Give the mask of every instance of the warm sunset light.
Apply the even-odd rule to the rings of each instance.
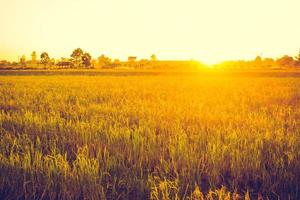
[[[43,0],[0,0],[0,59],[18,60],[19,56],[26,54],[28,58],[32,51],[48,51],[50,55],[57,58],[68,57],[74,48],[80,47],[91,53],[93,57],[104,54],[114,58],[127,59],[127,56],[134,55],[140,58],[147,58],[154,53],[161,59],[195,59],[210,63],[226,60],[237,59],[252,59],[258,55],[266,57],[277,57],[285,54],[294,55],[298,50],[300,45],[299,34],[300,4],[299,0],[213,0],[209,1],[203,0],[130,0],[126,1],[120,0],[53,0],[49,1]]]
[[[300,6],[300,0],[0,0],[0,200],[204,200],[300,200]]]

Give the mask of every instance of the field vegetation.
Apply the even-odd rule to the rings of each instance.
[[[121,75],[109,74],[103,76],[35,75],[1,75],[0,84],[0,199],[195,199],[300,199],[300,79],[296,76],[285,76],[283,71],[280,76],[241,76],[237,75],[211,76],[150,74]]]

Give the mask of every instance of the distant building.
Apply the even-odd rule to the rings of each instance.
[[[59,59],[61,60],[57,62],[56,65],[63,68],[70,68],[74,65],[73,64],[70,59],[66,58],[61,57],[63,58]]]
[[[135,62],[137,58],[136,56],[129,56],[128,58],[128,62]]]
[[[1,67],[5,66],[6,67],[10,65],[11,63],[9,61],[5,60],[1,60],[0,63],[0,64]]]
[[[126,66],[130,68],[134,68],[137,67],[137,62],[136,64],[137,57],[135,56],[129,56],[127,61]]]

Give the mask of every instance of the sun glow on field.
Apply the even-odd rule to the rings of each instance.
[[[53,58],[68,57],[74,48],[80,47],[91,53],[94,58],[102,54],[123,60],[127,59],[127,56],[136,56],[140,59],[147,58],[154,53],[161,59],[173,59],[178,60],[197,59],[209,64],[229,59],[251,59],[259,54],[274,57],[286,54],[291,55],[298,51],[300,44],[299,36],[300,32],[300,26],[296,26],[300,17],[300,1],[296,0],[261,1],[257,0],[250,1],[230,0],[226,1],[214,0],[210,1],[200,0],[189,0],[185,1],[173,0],[160,1],[132,0],[125,1],[119,0],[104,1],[88,0],[54,0],[50,1],[22,0],[14,0],[10,1],[0,0],[0,24],[1,28],[0,37],[0,59],[15,59],[25,53],[28,57],[33,50],[38,52],[47,51]]]
[[[170,200],[175,199],[217,199],[222,200],[235,199],[256,200],[258,194],[263,191],[261,199],[299,199],[300,151],[299,110],[300,89],[299,72],[289,73],[284,72],[230,73],[219,76],[211,76],[207,73],[193,75],[185,72],[174,75],[159,73],[153,76],[146,73],[118,72],[105,75],[101,71],[88,75],[82,72],[82,76],[72,76],[73,71],[60,70],[41,73],[39,71],[4,70],[0,78],[0,199],[25,199],[25,191],[28,199],[136,199]],[[242,198],[250,190],[253,198]],[[32,76],[19,76],[24,72]]]
[[[213,69],[215,66],[212,64],[205,64],[205,67],[211,69]]]

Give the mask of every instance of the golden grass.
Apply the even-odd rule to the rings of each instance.
[[[295,78],[218,76],[216,77],[179,76],[156,76],[1,76],[0,83],[0,197],[12,199],[192,199],[255,199],[262,197],[292,199],[300,198],[299,190],[300,176],[300,78]]]

